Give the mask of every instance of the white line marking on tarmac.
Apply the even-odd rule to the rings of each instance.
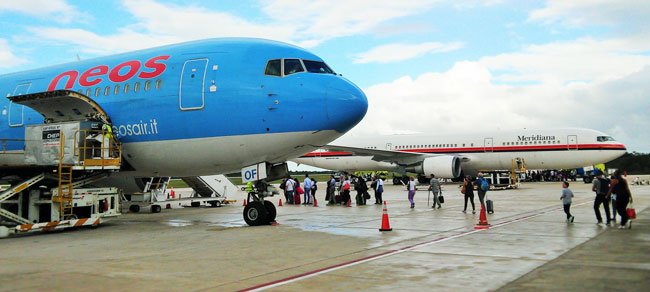
[[[457,238],[500,227],[525,220],[541,216],[550,213],[562,210],[562,208],[554,208],[550,210],[517,218],[492,225],[489,229],[476,229],[468,231],[465,231],[455,235],[442,237],[422,242],[401,248],[355,260],[319,269],[305,273],[270,282],[262,284],[252,287],[240,290],[238,292],[251,292],[262,291],[299,281],[305,279],[349,267],[368,262],[409,251],[419,248],[446,241]],[[582,203],[576,204],[573,206],[580,206],[591,202],[590,200]]]

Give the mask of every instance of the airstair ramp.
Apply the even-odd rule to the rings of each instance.
[[[213,197],[211,196],[220,197],[231,197],[235,195],[237,188],[225,175],[212,175],[208,176],[188,177],[183,177],[182,180],[192,188],[199,196],[204,197]]]

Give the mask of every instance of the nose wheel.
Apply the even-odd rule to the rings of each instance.
[[[274,204],[269,201],[252,201],[246,205],[243,212],[243,216],[246,223],[251,226],[256,226],[269,224],[275,221],[276,215],[277,213]]]

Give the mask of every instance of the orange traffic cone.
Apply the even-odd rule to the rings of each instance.
[[[392,229],[390,226],[387,211],[386,201],[384,201],[384,205],[382,219],[382,225],[379,231],[392,231]]]
[[[317,199],[314,197],[314,204],[313,205],[314,207],[318,207],[317,203]]]
[[[278,206],[283,206],[282,201],[280,198]]]
[[[481,208],[479,222],[475,228],[476,229],[487,229],[491,226],[489,225],[486,217],[486,213],[483,205],[481,205]]]
[[[247,204],[246,199],[244,199],[243,202],[243,206],[246,206]]]
[[[351,207],[351,200],[350,198],[347,204],[347,207]]]

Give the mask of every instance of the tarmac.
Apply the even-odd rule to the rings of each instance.
[[[488,198],[494,201],[495,213],[486,215],[492,228],[480,230],[474,229],[480,214],[462,213],[463,199],[456,184],[443,184],[444,203],[442,209],[434,210],[427,204],[427,191],[417,191],[415,208],[411,210],[404,187],[388,185],[384,194],[393,231],[380,233],[382,205],[325,206],[323,183],[317,194],[319,206],[287,205],[278,208],[277,226],[248,227],[242,219],[244,192],[237,193],[237,204],[215,208],[207,207],[164,210],[159,214],[127,213],[99,227],[13,237],[0,240],[0,291],[360,291],[647,291],[650,286],[650,186],[631,186],[638,217],[629,231],[596,225],[591,187],[581,182],[573,182],[570,187],[576,195],[571,211],[576,218],[573,224],[566,224],[560,199],[561,183],[523,183],[518,190],[488,191]],[[480,207],[476,196],[477,212]]]

